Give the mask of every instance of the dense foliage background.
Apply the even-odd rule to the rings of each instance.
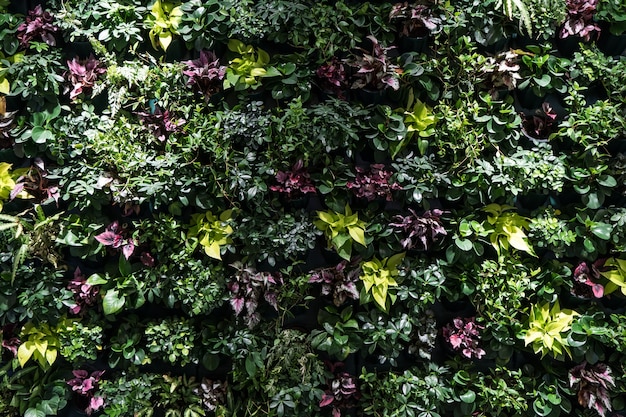
[[[201,416],[617,416],[626,414],[626,83],[626,7],[618,0],[423,1],[419,3],[220,0],[89,0],[5,1],[0,1],[0,305],[1,334],[0,413],[5,417],[71,415],[196,417]]]

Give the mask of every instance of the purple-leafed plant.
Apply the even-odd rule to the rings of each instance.
[[[345,98],[343,90],[347,85],[347,81],[345,68],[342,62],[334,56],[332,59],[319,67],[316,71],[316,75],[321,84],[320,86],[323,90],[332,92],[342,99]]]
[[[34,198],[38,201],[43,201],[47,199],[53,199],[58,204],[60,196],[60,191],[58,186],[50,182],[48,178],[48,172],[42,159],[38,157],[34,159],[34,163],[27,172],[16,180],[16,184],[10,195],[11,200],[15,198],[24,191]]]
[[[396,47],[383,47],[374,36],[371,35],[366,37],[372,42],[372,53],[361,48],[361,54],[347,61],[347,64],[358,70],[353,76],[355,79],[351,86],[352,89],[382,90],[386,88],[391,88],[396,91],[400,88],[399,77],[402,71],[400,67],[392,63],[386,54]]]
[[[94,86],[100,75],[104,74],[107,70],[100,61],[92,55],[90,57],[84,60],[80,60],[76,57],[71,60],[67,60],[67,64],[69,69],[64,75],[65,79],[72,84],[72,88],[69,93],[70,99],[75,100],[80,94],[90,92]]]
[[[299,160],[292,166],[291,171],[278,171],[276,178],[278,185],[270,186],[270,190],[286,194],[289,199],[300,197],[306,194],[315,194],[317,191],[315,187],[311,181],[310,176],[305,167],[302,160]]]
[[[200,387],[195,389],[194,392],[200,397],[203,407],[207,411],[212,412],[216,410],[218,406],[222,405],[226,403],[228,385],[227,381],[213,380],[203,377]]]
[[[608,411],[611,411],[611,402],[609,392],[611,388],[615,387],[615,383],[611,374],[611,370],[605,363],[598,363],[591,365],[585,361],[571,369],[568,374],[570,387],[576,388],[578,401],[581,406],[595,410],[600,416],[604,417]]]
[[[437,30],[441,24],[441,19],[432,15],[432,11],[428,6],[421,4],[413,4],[409,5],[408,2],[394,4],[389,15],[389,20],[397,25],[400,36],[409,37],[422,37],[426,36],[430,33]]]
[[[587,42],[591,40],[591,36],[595,33],[599,34],[601,30],[594,20],[594,15],[596,11],[598,0],[566,0],[567,13],[567,17],[558,36],[563,39],[569,36],[577,36],[582,38]]]
[[[524,115],[522,118],[522,127],[527,134],[538,139],[544,139],[554,132],[557,126],[557,115],[549,104],[550,103],[544,102],[539,110],[538,108],[532,115]]]
[[[394,222],[389,225],[404,232],[405,237],[401,239],[400,243],[404,249],[428,250],[435,244],[441,241],[447,234],[440,217],[444,213],[440,210],[436,209],[425,211],[423,215],[419,216],[410,208],[411,215],[404,216],[402,215],[397,215],[392,218]]]
[[[237,317],[245,309],[246,311],[244,320],[248,327],[252,328],[258,324],[260,320],[260,314],[256,311],[262,298],[278,312],[277,291],[278,285],[282,284],[282,277],[279,273],[259,272],[255,268],[243,265],[240,261],[230,265],[236,270],[227,286],[231,294],[230,303]]]
[[[487,79],[492,97],[496,98],[498,94],[498,90],[505,86],[510,91],[514,90],[517,85],[517,81],[522,78],[520,74],[519,55],[512,50],[501,53],[494,57],[487,57],[484,69],[487,75]]]
[[[73,392],[77,395],[79,405],[89,416],[93,412],[101,408],[104,404],[104,400],[101,396],[96,396],[95,393],[98,389],[99,382],[104,372],[105,371],[95,371],[90,374],[87,370],[74,370],[73,372],[74,378],[67,381],[67,385],[71,386]]]
[[[10,323],[3,326],[0,332],[0,337],[2,341],[1,346],[6,349],[12,353],[14,357],[17,357],[18,349],[21,344],[20,340],[16,335],[19,330],[16,324]]]
[[[368,169],[356,166],[357,173],[354,180],[347,182],[346,187],[351,190],[357,197],[366,199],[372,201],[378,198],[385,198],[386,201],[392,201],[392,191],[403,189],[398,183],[390,183],[390,179],[393,174],[391,171],[386,171],[384,164],[371,164]]]
[[[103,245],[117,249],[121,248],[123,255],[128,260],[133,253],[138,242],[135,239],[126,237],[126,230],[120,226],[118,221],[114,221],[113,223],[109,224],[104,232],[95,236],[95,239]]]
[[[182,130],[182,126],[186,123],[186,120],[181,118],[175,119],[172,114],[167,110],[163,111],[160,107],[156,106],[153,113],[141,112],[137,113],[146,127],[148,128],[159,141],[164,142],[169,138],[171,134]]]
[[[187,84],[192,86],[198,91],[202,93],[208,102],[211,96],[221,91],[227,67],[220,64],[219,60],[213,51],[202,50],[198,59],[194,60],[185,61],[186,68],[183,70],[183,74],[189,77]]]
[[[17,37],[22,47],[27,48],[31,41],[35,40],[44,42],[51,46],[56,46],[55,34],[60,30],[57,26],[53,24],[53,15],[49,12],[43,10],[41,5],[37,5],[34,9],[29,11],[24,23],[20,24],[17,29]]]
[[[475,323],[475,317],[466,318],[456,317],[451,324],[446,325],[443,329],[443,335],[447,343],[456,351],[460,351],[462,355],[468,358],[482,358],[486,353],[483,349],[479,347],[480,335],[480,330],[484,327]]]
[[[15,126],[15,116],[18,112],[15,111],[11,112],[0,112],[0,149],[4,149],[11,148],[14,143],[11,132]]]
[[[332,295],[333,304],[338,307],[345,303],[348,298],[355,300],[359,300],[359,291],[357,288],[357,284],[360,274],[360,268],[358,264],[353,264],[343,259],[337,266],[333,267],[319,269],[311,272],[309,283],[322,283],[322,295]]]
[[[590,265],[586,261],[581,261],[575,269],[573,275],[574,280],[571,292],[577,296],[587,298],[602,298],[604,294],[604,286],[598,282],[600,279],[600,274],[598,266],[603,264],[604,260],[600,260]]]
[[[328,386],[323,395],[319,405],[321,407],[332,407],[332,417],[341,417],[341,410],[348,409],[356,406],[361,396],[360,392],[357,385],[357,377],[345,372],[338,372],[338,369],[343,368],[344,364],[340,362],[326,364],[334,375],[332,379],[328,381]]]
[[[72,278],[66,287],[73,292],[75,304],[69,308],[72,314],[78,315],[84,312],[86,308],[94,305],[98,302],[99,286],[89,284],[85,275],[82,274],[81,270],[77,267]]]

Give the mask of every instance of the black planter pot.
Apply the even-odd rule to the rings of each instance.
[[[420,53],[427,51],[430,36],[428,35],[420,37],[400,37],[399,42],[399,49],[401,53],[413,52]]]
[[[623,55],[626,51],[626,33],[618,35],[611,34],[607,27],[607,29],[602,31],[600,37],[597,42],[597,45],[601,52],[608,56],[615,56]]]
[[[515,107],[517,111],[528,111],[528,110],[540,108],[546,97],[537,96],[531,88],[528,88],[523,90],[516,90],[514,94],[515,100]]]
[[[384,103],[386,94],[385,95],[385,90],[370,90],[360,89],[356,91],[357,99],[365,105],[376,105]]]
[[[626,154],[626,138],[617,138],[612,140],[607,144],[606,148],[609,153],[613,156],[617,156],[619,154]]]
[[[557,49],[561,56],[570,58],[573,57],[574,53],[580,51],[580,43],[587,43],[584,39],[578,36],[569,36],[566,38],[561,38],[557,35],[555,39],[554,43]]]
[[[601,304],[605,313],[616,314],[621,314],[626,312],[626,297],[623,296],[617,293],[613,293],[607,296],[605,295],[601,300]]]
[[[549,194],[531,193],[524,195],[519,195],[515,198],[516,204],[522,211],[526,211],[531,212],[539,208],[547,205],[551,203]]]
[[[67,52],[69,57],[73,57],[75,56],[82,60],[88,58],[95,53],[94,49],[89,41],[76,41],[67,44],[66,46]]]
[[[501,37],[500,39],[492,43],[485,45],[479,44],[477,49],[479,53],[490,55],[496,55],[508,49],[509,45],[511,39],[507,37]]]
[[[459,317],[471,317],[476,314],[476,310],[468,298],[455,301],[450,301],[443,299],[434,303],[431,308],[435,316],[438,327],[441,327],[451,323],[454,318]]]

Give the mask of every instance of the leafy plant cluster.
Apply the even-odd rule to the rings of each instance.
[[[522,0],[383,2],[162,0],[0,1],[0,415],[42,417],[75,413],[110,417],[285,416],[613,416],[625,410],[626,200],[626,122],[623,47],[617,51],[626,20],[625,8],[613,0]]]

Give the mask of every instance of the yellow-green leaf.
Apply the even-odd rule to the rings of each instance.
[[[56,361],[57,357],[57,353],[58,353],[56,349],[49,349],[46,351],[45,358],[49,365],[51,365]]]
[[[205,251],[208,256],[215,259],[221,260],[220,246],[217,242],[213,242],[209,245],[207,246],[203,246],[205,247]]]
[[[6,78],[1,80],[0,83],[0,93],[7,95],[10,93],[10,85],[9,81]]]
[[[372,295],[375,301],[381,308],[381,309],[385,310],[386,306],[387,287],[380,285],[382,286],[377,286],[373,288],[372,293]]]
[[[18,360],[22,368],[26,364],[33,354],[36,348],[34,342],[28,341],[19,346],[18,351]]]
[[[362,245],[362,246],[366,246],[366,243],[364,234],[364,230],[358,227],[350,227],[349,226],[348,231],[353,240]]]

